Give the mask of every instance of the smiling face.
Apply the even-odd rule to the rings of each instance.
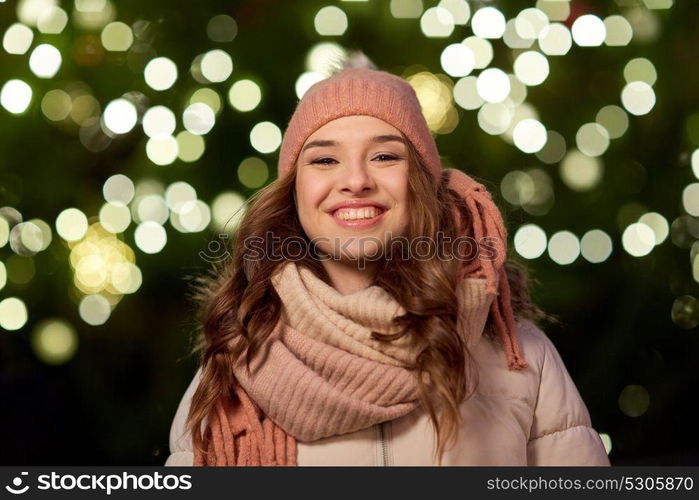
[[[343,261],[363,259],[369,262],[381,255],[388,239],[402,234],[407,224],[408,176],[408,150],[400,131],[382,120],[370,116],[356,115],[339,118],[324,125],[308,137],[302,148],[297,161],[295,192],[299,219],[306,234],[321,251]]]

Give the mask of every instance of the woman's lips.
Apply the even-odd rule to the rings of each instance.
[[[383,216],[387,211],[377,207],[378,214],[371,218],[344,219],[338,216],[341,210],[337,210],[330,214],[336,223],[340,226],[347,229],[362,229],[374,226],[379,223]]]

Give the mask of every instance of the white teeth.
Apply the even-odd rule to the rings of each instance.
[[[345,220],[353,220],[360,219],[373,218],[378,215],[379,211],[376,207],[365,207],[357,209],[348,208],[338,209],[337,214],[338,218]]]

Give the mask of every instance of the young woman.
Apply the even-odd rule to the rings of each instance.
[[[170,465],[610,465],[601,438],[592,427],[589,413],[553,344],[534,322],[546,316],[530,301],[525,270],[506,259],[506,234],[500,214],[484,186],[460,171],[441,168],[439,155],[414,91],[405,80],[374,68],[346,67],[311,87],[300,101],[283,137],[278,166],[279,178],[256,194],[240,225],[229,260],[217,264],[211,277],[200,283],[201,312],[200,365],[179,406],[170,433]]]

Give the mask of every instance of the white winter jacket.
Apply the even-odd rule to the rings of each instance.
[[[521,320],[516,324],[521,353],[529,365],[525,370],[513,371],[507,369],[500,340],[483,335],[471,349],[479,370],[479,384],[475,394],[461,404],[462,428],[457,444],[444,453],[442,465],[496,465],[513,466],[536,465],[610,465],[602,440],[592,426],[589,413],[556,348],[545,334],[531,321]],[[299,466],[310,465],[436,465],[433,456],[435,434],[428,416],[420,407],[405,416],[355,432],[297,444]],[[193,457],[191,436],[183,431],[192,396],[199,382],[200,371],[196,372],[179,405],[170,432],[170,453],[165,466],[192,465]]]

